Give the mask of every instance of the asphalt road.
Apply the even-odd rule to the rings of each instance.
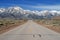
[[[31,20],[28,21],[28,22],[22,25],[11,30],[5,33],[1,34],[0,35],[0,40],[60,40],[60,33],[57,33],[51,30],[40,25],[39,25]]]

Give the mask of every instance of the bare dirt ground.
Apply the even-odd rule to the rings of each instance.
[[[48,22],[46,19],[45,22],[44,21],[41,21],[41,20],[39,21],[39,20],[35,21],[37,23],[44,26],[44,27],[46,27],[46,28],[53,30],[57,32],[60,33],[60,24],[59,23],[60,23],[60,21],[57,20],[58,22],[55,21],[55,20],[51,21],[49,20]],[[53,22],[54,21],[54,22]],[[59,23],[58,22],[59,22]]]
[[[20,25],[24,24],[24,23],[28,21],[26,20],[3,20],[1,21],[0,19],[0,34],[1,34],[10,30],[19,26]]]

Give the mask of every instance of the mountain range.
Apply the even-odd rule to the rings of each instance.
[[[60,16],[60,11],[54,10],[44,10],[40,11],[36,10],[30,11],[32,10],[25,10],[18,6],[14,6],[14,7],[2,8],[0,8],[0,18],[5,18],[18,19],[43,19],[47,18],[50,19],[56,16]]]

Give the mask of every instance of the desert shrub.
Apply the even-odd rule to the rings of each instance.
[[[0,23],[0,26],[5,25],[2,23]]]

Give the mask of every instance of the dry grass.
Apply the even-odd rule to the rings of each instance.
[[[53,30],[59,33],[60,33],[60,20],[55,19],[53,20],[46,20],[42,19],[44,20],[36,20],[34,21],[41,25],[43,25],[43,26]]]
[[[0,34],[1,34],[14,28],[25,23],[26,22],[28,21],[26,20],[13,20],[4,19],[0,20]]]

